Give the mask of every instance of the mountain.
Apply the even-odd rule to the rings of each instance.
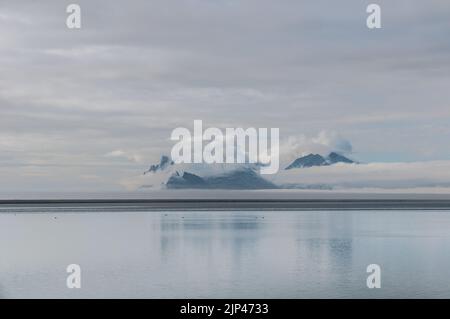
[[[184,172],[181,176],[180,173],[176,172],[176,173],[172,175],[169,179],[166,184],[166,187],[170,189],[195,188],[207,188],[207,185],[204,179],[194,174],[188,173],[190,172]]]
[[[310,154],[305,156],[298,158],[288,166],[285,169],[287,170],[295,168],[299,168],[317,166],[321,166],[328,165],[328,164],[325,158],[318,154]]]
[[[317,166],[325,166],[332,165],[338,163],[356,163],[356,162],[342,155],[335,152],[331,152],[326,158],[318,154],[309,154],[305,156],[298,158],[284,169],[288,170],[295,168],[303,168]]]
[[[328,163],[332,164],[339,163],[356,163],[356,162],[346,157],[335,152],[331,152],[328,156],[327,159]]]
[[[251,168],[241,168],[222,174],[203,177],[187,172],[185,172],[181,175],[177,172],[170,177],[165,186],[170,189],[186,189],[190,188],[213,189],[274,189],[278,188],[276,185],[266,180]]]
[[[298,189],[330,189],[332,186],[325,184],[309,184],[302,182],[301,176],[296,177],[295,173],[285,171],[296,168],[303,168],[319,166],[328,166],[337,163],[356,163],[341,154],[332,151],[327,157],[317,154],[311,154],[298,158],[283,170],[286,173],[279,172],[273,176],[268,181],[267,177],[259,174],[260,164],[205,164],[201,163],[193,164],[183,164],[175,165],[173,161],[167,156],[163,155],[159,163],[152,165],[144,174],[153,173],[148,176],[150,183],[146,184],[145,187],[164,187],[168,189],[234,189],[241,190],[293,188]]]
[[[170,158],[164,154],[162,157],[161,155],[160,163],[151,165],[149,169],[148,170],[144,172],[144,175],[151,172],[155,172],[163,170],[169,166],[174,164],[174,162],[168,159]]]

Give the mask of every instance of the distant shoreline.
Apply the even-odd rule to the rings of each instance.
[[[42,209],[51,211],[63,208],[66,211],[88,210],[99,211],[149,211],[186,210],[192,211],[199,210],[211,210],[215,211],[234,210],[328,210],[443,210],[450,209],[450,199],[326,199],[209,199],[84,199],[24,200],[0,200],[0,212],[33,209],[38,210]]]

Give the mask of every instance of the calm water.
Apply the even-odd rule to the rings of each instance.
[[[267,212],[129,212],[117,213],[84,211],[75,212],[0,213],[0,298],[31,297],[54,297],[73,298],[77,297],[224,298],[250,297],[255,298],[366,297],[370,298],[391,297],[403,298],[428,297],[450,297],[450,211],[361,211],[341,212],[337,211]],[[74,262],[82,267],[82,289],[66,289],[66,266]],[[373,263],[381,265],[382,274],[382,289],[366,289],[366,266]]]

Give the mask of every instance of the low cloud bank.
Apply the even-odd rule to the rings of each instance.
[[[337,164],[330,166],[306,168],[307,169],[297,169],[286,171],[281,171],[272,177],[271,181],[282,187],[289,187],[297,184],[304,185],[316,185],[323,184],[331,186],[334,189],[357,188],[374,188],[391,189],[443,187],[450,187],[450,161],[427,161],[429,162],[393,163],[346,164]]]

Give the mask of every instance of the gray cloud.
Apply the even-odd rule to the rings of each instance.
[[[169,136],[172,129],[179,126],[191,127],[193,119],[202,119],[207,126],[280,127],[282,139],[291,136],[315,136],[322,131],[337,132],[351,141],[356,157],[363,161],[402,161],[444,159],[450,158],[449,148],[450,50],[448,39],[450,4],[443,1],[378,1],[382,8],[383,29],[372,32],[365,27],[365,3],[358,1],[287,1],[249,0],[208,1],[204,0],[180,1],[170,4],[165,1],[137,1],[129,2],[99,0],[79,0],[83,13],[82,30],[68,30],[65,26],[65,3],[60,1],[2,1],[0,5],[0,156],[2,184],[0,190],[43,185],[50,189],[71,188],[120,188],[120,180],[141,171],[146,165],[103,155],[119,150],[140,156],[144,162],[154,162],[170,147]],[[32,173],[24,175],[24,168]]]

